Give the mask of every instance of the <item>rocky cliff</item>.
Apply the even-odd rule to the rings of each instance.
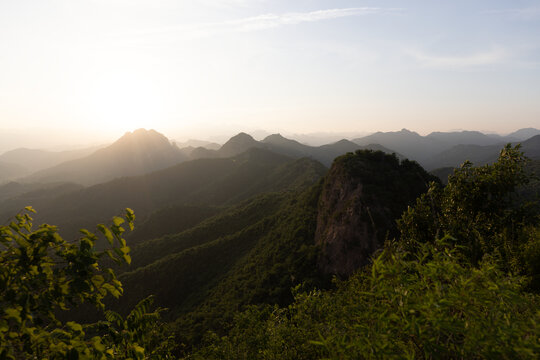
[[[353,153],[349,153],[336,159],[325,179],[318,206],[317,228],[315,237],[316,243],[322,246],[322,254],[319,260],[319,265],[324,272],[346,276],[368,263],[371,256],[386,240],[397,235],[396,220],[408,206],[412,204],[421,193],[427,190],[428,182],[438,180],[416,163],[408,160],[400,161],[397,157],[378,151],[360,150]]]

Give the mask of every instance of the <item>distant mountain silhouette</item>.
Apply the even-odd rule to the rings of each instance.
[[[515,139],[517,139],[512,141],[523,141],[537,135],[540,135],[540,129],[532,128],[524,128],[516,131],[507,135],[506,137]]]
[[[111,180],[117,177],[138,175],[165,168],[186,160],[186,156],[163,135],[153,130],[140,129],[133,132],[128,132],[113,144],[82,158],[62,163],[53,167],[40,171],[23,179],[27,182],[53,182],[64,181],[78,183],[87,186]]]
[[[0,186],[0,202],[17,196],[18,202],[22,206],[27,206],[22,203],[30,204],[34,204],[36,200],[39,201],[43,198],[52,196],[54,194],[58,195],[59,192],[67,191],[77,189],[82,189],[81,185],[70,183],[50,183],[46,184],[36,183],[22,183],[13,181]],[[3,210],[1,207],[0,211]]]
[[[234,136],[223,145],[219,150],[219,156],[224,157],[228,157],[236,155],[245,151],[251,148],[264,148],[264,145],[257,141],[251,136],[242,132]]]
[[[214,157],[214,151],[221,149],[221,145],[217,143],[200,140],[188,140],[188,141],[180,143],[175,142],[176,145],[185,156],[189,159],[195,159],[203,157]],[[210,155],[205,155],[208,151]]]
[[[397,132],[379,132],[362,138],[354,139],[353,142],[363,145],[371,143],[379,144],[395,150],[410,159],[418,161],[421,164],[429,168],[434,161],[432,158],[434,154],[438,154],[458,145],[478,145],[482,146],[497,145],[501,148],[505,142],[498,139],[475,131],[445,132],[434,132],[426,136],[422,136],[415,132],[410,131],[405,128]],[[438,165],[435,167],[440,167],[444,165]]]
[[[432,132],[424,138],[434,140],[439,143],[449,147],[457,145],[466,144],[473,144],[483,146],[493,145],[502,143],[504,140],[491,137],[487,135],[477,131],[462,131],[458,132]]]
[[[252,148],[256,148],[269,150],[273,152],[294,158],[308,157],[316,160],[328,167],[335,158],[348,152],[353,152],[360,149],[365,149],[380,150],[390,154],[396,152],[381,145],[373,144],[362,146],[344,139],[334,143],[315,147],[299,143],[294,140],[288,139],[279,134],[271,134],[261,141],[256,140],[248,134],[244,133],[239,133],[224,144],[220,149],[215,151],[202,148],[196,148],[191,153],[191,158],[207,158],[230,157]]]
[[[526,154],[525,155],[533,159],[540,159],[540,135],[536,135],[521,143],[522,147],[522,151]]]
[[[176,146],[187,156],[191,156],[191,152],[197,148],[201,148],[207,150],[218,150],[221,146],[220,144],[213,142],[201,140],[192,139],[182,142],[175,142]]]
[[[89,155],[102,147],[96,146],[77,150],[63,151],[58,152],[34,149],[20,148],[3,153],[0,157],[0,162],[3,162],[16,164],[24,168],[28,174],[52,167],[64,162],[81,158]]]
[[[188,161],[165,169],[140,176],[118,178],[114,180],[89,187],[85,189],[77,188],[70,192],[51,198],[46,194],[48,190],[37,191],[30,200],[26,193],[0,203],[0,217],[12,215],[21,208],[29,204],[37,208],[36,222],[43,221],[59,225],[63,234],[76,235],[78,229],[105,221],[126,207],[132,207],[140,219],[153,212],[168,206],[185,205],[217,206],[233,204],[254,195],[264,192],[292,189],[314,183],[324,174],[325,168],[318,162],[308,159],[297,160],[262,149],[252,149],[232,158],[204,159]]]
[[[272,134],[263,139],[261,142],[262,143],[271,148],[276,152],[282,153],[291,156],[297,157],[310,156],[311,151],[314,147],[309,146],[301,143],[295,140],[288,139],[284,137],[280,134]]]
[[[343,155],[347,153],[362,149],[368,149],[370,145],[364,146],[360,146],[348,140],[343,139],[339,141],[332,144],[323,145],[315,148],[312,151],[312,156],[325,164],[325,165],[330,166],[336,157]]]
[[[423,164],[426,169],[430,170],[447,167],[456,167],[468,160],[472,162],[475,165],[479,166],[494,162],[497,158],[501,149],[504,145],[500,144],[498,145],[483,146],[475,145],[458,145],[434,155],[429,159],[424,161]]]
[[[457,167],[467,160],[471,161],[475,165],[482,165],[494,162],[498,157],[500,151],[505,144],[500,144],[496,145],[483,146],[475,145],[457,145],[440,153],[436,154],[429,159],[425,161],[423,165],[429,170],[445,167]],[[528,158],[535,159],[540,158],[540,134],[521,142],[514,142],[513,145],[521,143],[521,149]]]
[[[440,150],[435,139],[428,139],[415,132],[410,131],[406,129],[402,129],[401,131],[393,132],[378,132],[361,138],[353,139],[352,141],[360,145],[379,144],[385,147],[393,149],[410,159],[421,161],[428,157],[436,148],[438,153]]]
[[[17,164],[6,162],[0,162],[0,184],[4,183],[22,176],[26,175],[29,171],[27,169]]]
[[[184,142],[175,142],[176,144],[180,149],[189,148],[189,147],[194,148],[201,147],[212,150],[218,150],[221,146],[220,144],[213,142],[206,141],[202,140],[190,139]]]
[[[197,147],[192,150],[189,155],[191,159],[211,158],[215,158],[219,157],[219,153],[218,150],[213,150],[202,147]]]

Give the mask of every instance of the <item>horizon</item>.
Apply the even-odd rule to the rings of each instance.
[[[281,0],[206,0],[198,3],[167,0],[158,3],[144,0],[76,3],[65,1],[24,1],[0,4],[0,46],[7,50],[0,55],[0,144],[9,148],[18,143],[36,148],[57,148],[109,142],[136,128],[153,128],[173,139],[183,141],[191,138],[213,141],[239,133],[326,134],[359,134],[394,131],[406,128],[424,135],[437,131],[447,132],[457,129],[505,135],[521,128],[540,127],[540,6],[534,1],[459,1],[450,3],[388,0],[382,2],[345,0],[288,2]]]
[[[403,128],[399,130],[384,132],[380,131],[360,133],[358,132],[323,132],[303,133],[271,132],[260,129],[252,131],[241,131],[233,133],[229,135],[224,134],[217,136],[210,136],[206,138],[187,137],[183,138],[172,137],[168,134],[157,129],[149,128],[139,128],[124,132],[117,137],[102,141],[86,142],[56,143],[49,147],[29,146],[3,147],[0,141],[0,155],[13,150],[22,149],[47,151],[56,152],[107,147],[124,136],[143,129],[145,132],[154,131],[164,136],[172,143],[181,144],[193,141],[201,141],[211,143],[216,143],[221,146],[233,137],[242,133],[247,134],[257,141],[261,141],[271,135],[280,135],[287,139],[295,140],[302,144],[310,146],[318,146],[335,143],[341,140],[347,140],[351,141],[357,138],[361,138],[378,133],[398,133],[404,131],[412,132],[424,137],[434,133],[448,133],[477,132],[489,136],[498,136],[503,137],[508,136],[517,131],[529,129],[540,130],[536,128],[521,128],[505,134],[483,131],[456,129],[448,131],[434,131],[429,133],[423,134],[411,129]]]

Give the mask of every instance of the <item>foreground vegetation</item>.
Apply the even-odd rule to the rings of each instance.
[[[0,359],[76,359],[81,358],[110,359],[142,359],[147,357],[158,358],[167,357],[170,348],[163,347],[158,323],[160,309],[151,311],[152,297],[141,301],[125,319],[118,314],[106,310],[103,301],[107,294],[118,298],[123,292],[122,285],[111,268],[102,268],[100,264],[105,256],[117,263],[131,263],[130,250],[122,236],[124,222],[133,230],[134,213],[127,208],[125,218],[115,217],[111,226],[98,225],[99,232],[110,243],[110,249],[97,251],[95,246],[98,236],[86,230],[81,230],[83,237],[74,243],[65,240],[59,236],[56,227],[45,224],[33,229],[31,214],[33,209],[28,207],[7,226],[0,227],[0,303],[2,315],[0,319]],[[57,316],[63,311],[75,308],[82,304],[91,304],[104,313],[103,321],[84,325],[71,321],[63,321]]]
[[[273,359],[454,358],[538,358],[540,351],[540,267],[540,227],[538,205],[527,191],[528,199],[520,198],[520,189],[531,181],[531,175],[525,169],[526,160],[518,148],[504,147],[496,164],[479,167],[466,163],[451,176],[446,187],[435,182],[398,221],[399,239],[389,239],[370,264],[348,279],[336,280],[328,289],[325,276],[316,271],[318,248],[312,243],[320,183],[301,195],[266,196],[237,209],[238,213],[257,205],[258,209],[273,208],[267,217],[253,213],[258,221],[247,228],[238,228],[223,238],[214,233],[212,241],[206,243],[195,234],[207,232],[205,223],[183,235],[153,241],[154,245],[170,243],[182,252],[162,261],[170,265],[173,258],[188,260],[190,255],[201,254],[213,261],[226,251],[234,251],[224,257],[237,259],[226,266],[228,272],[201,305],[167,326],[158,320],[163,309],[151,310],[152,297],[130,305],[135,308],[125,316],[106,309],[105,296],[119,297],[123,291],[121,280],[136,284],[136,273],[147,274],[157,265],[146,266],[117,279],[112,268],[102,266],[111,262],[129,263],[131,251],[123,238],[123,220],[132,227],[133,213],[128,211],[124,219],[115,217],[111,226],[98,225],[100,236],[110,241],[108,249],[96,251],[97,236],[85,230],[80,240],[70,243],[61,238],[53,226],[43,225],[34,231],[29,213],[19,214],[11,224],[0,228],[0,344],[0,358],[161,358],[186,357],[192,359]],[[59,320],[64,309],[77,307],[82,304],[93,304],[102,315],[101,321],[88,325]],[[192,265],[200,268],[201,276],[219,269],[212,263],[198,264],[192,259]],[[187,240],[197,243],[198,248],[183,250]],[[147,251],[138,251],[142,261]]]
[[[267,306],[254,307],[236,316],[234,328],[224,338],[209,334],[205,340],[206,346],[189,358],[196,359],[309,359],[426,358],[482,359],[504,358],[509,359],[536,358],[540,352],[540,296],[522,293],[523,278],[505,274],[499,270],[493,259],[484,259],[477,267],[470,264],[455,246],[451,238],[446,237],[433,243],[419,244],[415,255],[389,246],[376,258],[368,271],[360,272],[344,282],[338,282],[336,291],[312,291],[297,294],[294,303],[284,308]]]

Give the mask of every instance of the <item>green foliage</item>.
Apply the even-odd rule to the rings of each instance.
[[[538,223],[538,214],[532,205],[517,198],[517,190],[529,182],[530,176],[525,167],[527,160],[519,150],[519,146],[513,147],[508,145],[501,150],[498,161],[493,164],[474,168],[470,162],[466,162],[449,177],[448,185],[443,188],[437,184],[432,183],[428,192],[419,198],[415,206],[408,209],[399,222],[402,242],[411,250],[417,241],[428,242],[448,234],[455,238],[458,243],[463,245],[469,259],[474,262],[480,261],[485,254],[495,254],[507,270],[510,264],[515,264],[528,227]]]
[[[118,300],[110,303],[111,308],[120,310],[132,307],[141,299],[153,293],[156,297],[159,305],[170,308],[168,315],[169,319],[184,313],[203,301],[208,291],[227,275],[234,265],[248,253],[259,239],[273,224],[271,219],[266,218],[231,235],[221,237],[213,241],[169,255],[147,266],[122,274],[120,278],[125,287],[125,296]]]
[[[61,321],[56,315],[85,303],[93,305],[104,311],[104,299],[108,294],[118,298],[123,292],[122,285],[111,268],[102,268],[100,264],[102,258],[107,257],[118,263],[130,263],[130,250],[123,236],[125,224],[132,230],[135,216],[131,210],[127,209],[124,218],[114,216],[111,226],[98,225],[98,230],[109,242],[110,248],[100,251],[94,247],[99,236],[86,230],[81,230],[82,236],[78,241],[68,242],[59,235],[55,226],[44,224],[34,230],[30,213],[35,211],[28,206],[23,213],[17,214],[9,225],[0,227],[0,313],[0,358],[5,359],[37,358],[42,359],[115,358],[145,358],[145,344],[143,335],[148,328],[147,323],[132,321],[122,329],[125,333],[138,335],[125,338],[129,341],[119,342],[111,337],[101,337],[99,333],[93,334],[96,325],[82,325],[72,321]],[[142,307],[146,311],[148,304],[144,303],[135,309],[136,313]],[[153,319],[157,316],[155,311]]]
[[[205,332],[211,330],[223,336],[229,329],[233,318],[237,312],[252,304],[267,304],[285,306],[293,302],[292,287],[302,284],[308,288],[329,286],[329,278],[318,271],[316,263],[319,255],[319,249],[313,242],[317,216],[317,203],[321,189],[321,183],[298,195],[289,197],[285,203],[271,219],[270,226],[265,231],[253,236],[254,242],[248,252],[237,257],[234,264],[213,288],[209,290],[201,304],[189,313],[179,318],[175,324],[177,330],[179,341],[189,346],[198,344]]]
[[[252,308],[238,315],[229,334],[223,337],[213,334],[207,335],[206,346],[190,357],[194,359],[313,359],[320,358],[343,359],[394,358],[465,358],[469,359],[516,358],[534,358],[540,353],[540,327],[539,296],[520,294],[522,278],[506,275],[487,257],[475,268],[462,256],[449,237],[431,243],[418,244],[414,254],[396,250],[394,246],[389,246],[375,259],[369,271],[362,272],[339,284],[337,290],[328,292],[314,291],[297,294],[293,304],[285,308],[270,307]]]
[[[527,184],[519,190],[520,195],[529,200],[534,201],[540,199],[540,159],[530,159],[526,166],[527,175],[528,173],[530,180],[528,184]],[[537,211],[540,211],[540,204],[537,208]]]
[[[132,256],[135,261],[134,270],[139,267],[144,267],[167,256],[214,241],[220,238],[232,235],[276,213],[290,195],[286,193],[270,193],[252,198],[232,207],[230,207],[214,216],[186,230],[154,239],[149,238],[132,248]]]
[[[149,296],[138,303],[128,315],[124,318],[119,314],[108,309],[105,313],[106,321],[93,324],[91,328],[101,334],[104,343],[108,344],[115,358],[123,357],[137,359],[141,358],[160,359],[168,359],[172,358],[172,351],[175,346],[172,337],[168,335],[167,328],[159,322],[160,318],[160,313],[165,310],[161,308],[151,311],[154,300],[154,296]]]
[[[428,173],[415,161],[405,160],[400,161],[395,154],[387,154],[381,151],[363,150],[357,150],[354,154],[350,153],[336,159],[333,167],[340,166],[346,171],[348,178],[358,179],[358,182],[362,185],[366,200],[371,204],[382,203],[387,204],[394,218],[398,217],[402,212],[402,204],[408,204],[411,198],[414,199],[421,193],[425,192],[427,183],[431,181],[438,182],[438,178]]]
[[[171,234],[177,234],[194,227],[206,219],[216,215],[221,211],[225,210],[224,208],[205,206],[199,206],[180,205],[176,206],[168,206],[152,213],[146,217],[143,222],[138,222],[135,231],[127,235],[126,238],[134,251],[134,246],[139,244],[146,240],[158,238]]]
[[[524,240],[520,241],[519,251],[512,264],[514,270],[526,275],[528,279],[527,284],[527,289],[537,291],[540,289],[540,226],[535,227],[529,227],[524,230]]]

